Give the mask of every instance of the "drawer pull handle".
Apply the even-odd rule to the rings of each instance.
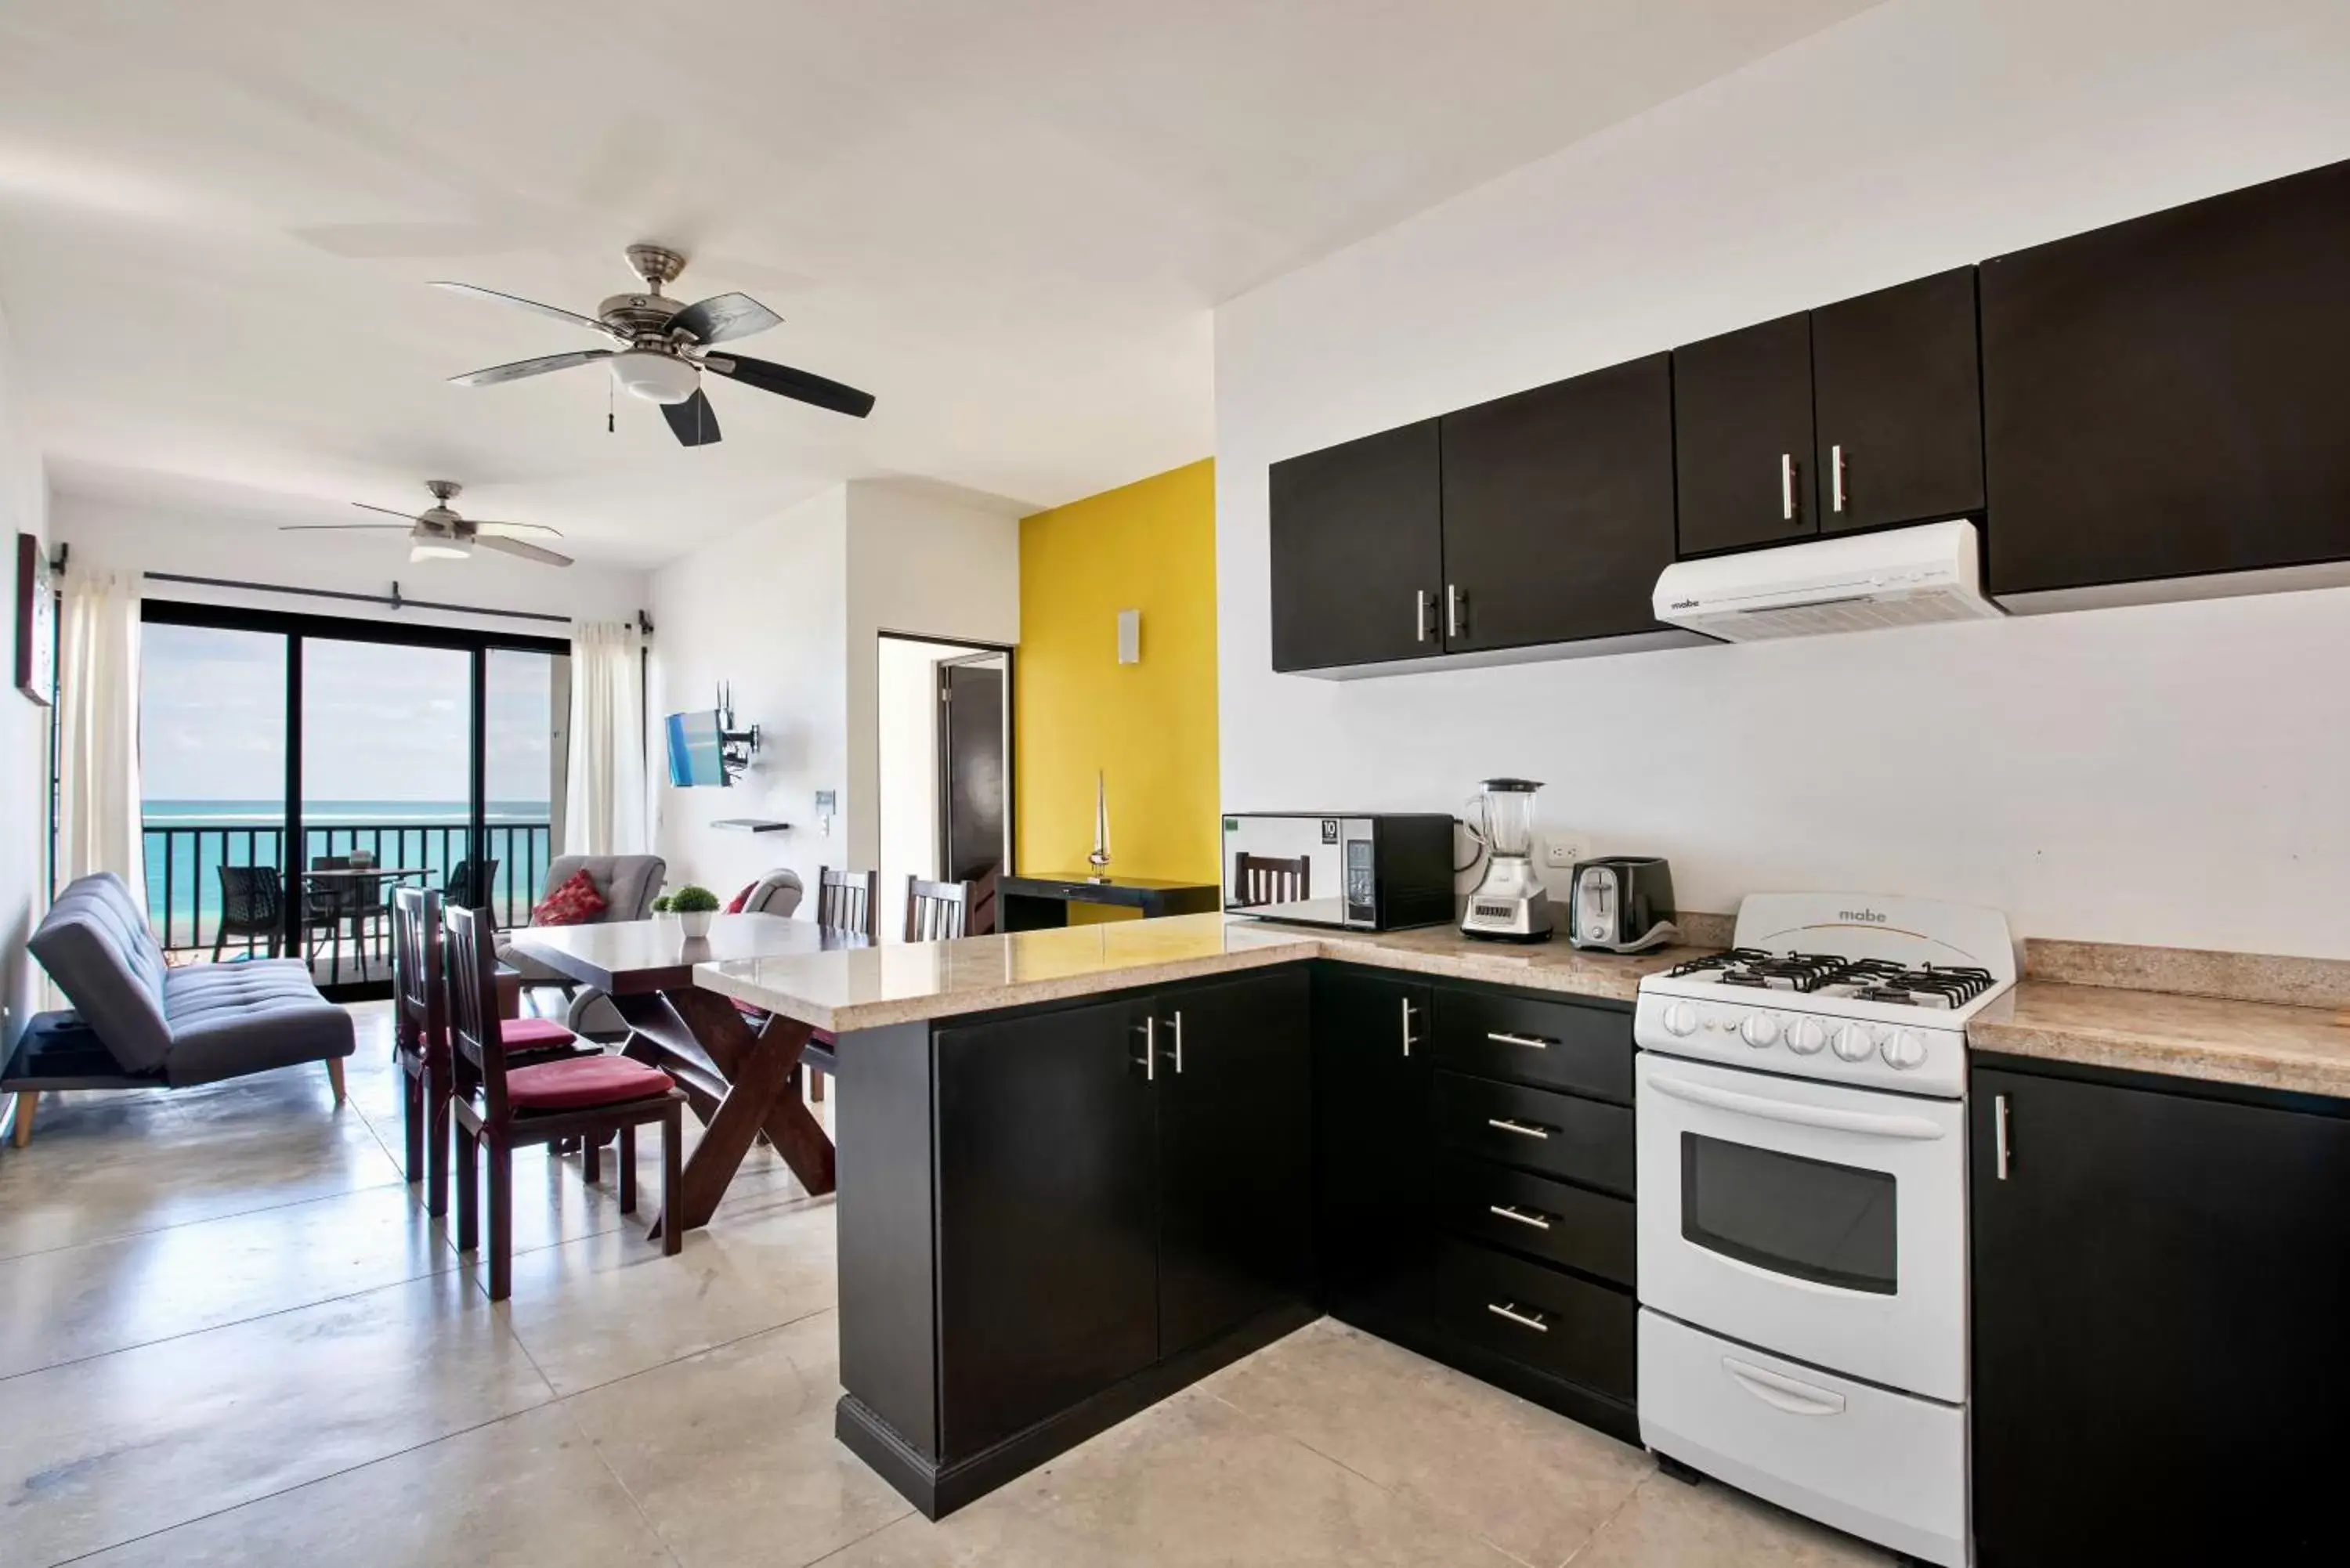
[[[1722,1367],[1750,1393],[1762,1401],[1789,1414],[1806,1417],[1827,1417],[1844,1413],[1847,1401],[1843,1394],[1794,1379],[1735,1357],[1725,1355],[1721,1359]]]
[[[1494,1043],[1541,1050],[1550,1049],[1556,1043],[1546,1038],[1505,1032],[1488,1032],[1486,1038]]]
[[[1540,1314],[1520,1312],[1514,1303],[1488,1303],[1487,1307],[1488,1312],[1536,1333],[1547,1333],[1549,1325]]]
[[[1526,1210],[1506,1204],[1491,1204],[1488,1209],[1492,1214],[1536,1230],[1546,1231],[1552,1228],[1552,1220],[1537,1212]]]
[[[1489,1117],[1486,1122],[1489,1127],[1518,1136],[1542,1140],[1546,1140],[1550,1136],[1550,1129],[1542,1127],[1501,1117]]]

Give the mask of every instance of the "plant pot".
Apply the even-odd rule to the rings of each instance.
[[[708,936],[714,911],[698,910],[676,912],[675,917],[680,924],[683,938],[687,940],[702,940]]]

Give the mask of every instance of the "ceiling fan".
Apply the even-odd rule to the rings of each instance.
[[[619,347],[577,350],[492,367],[450,379],[459,385],[490,385],[590,363],[607,362],[618,388],[660,405],[671,428],[681,443],[690,447],[716,443],[722,436],[700,381],[703,370],[770,392],[860,419],[869,413],[876,400],[870,394],[802,370],[738,354],[711,352],[712,346],[778,326],[783,318],[746,295],[728,292],[689,305],[661,293],[687,265],[683,254],[659,245],[627,246],[625,255],[644,286],[642,291],[607,297],[592,317],[466,284],[437,280],[436,287],[498,300],[598,332]]]
[[[280,531],[405,531],[411,542],[410,560],[462,559],[469,557],[476,546],[556,566],[573,566],[572,558],[517,537],[525,534],[561,537],[559,530],[542,524],[467,520],[447,505],[463,487],[455,481],[433,480],[425,483],[436,504],[416,515],[356,502],[355,506],[404,519],[397,524],[307,524],[283,525]]]

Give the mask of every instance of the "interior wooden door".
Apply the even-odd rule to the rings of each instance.
[[[992,652],[941,661],[939,733],[941,874],[946,880],[979,881],[1004,867],[1010,779],[1006,736],[1006,656]]]

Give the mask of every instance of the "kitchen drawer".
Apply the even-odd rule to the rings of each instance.
[[[1517,1362],[1628,1401],[1636,1396],[1638,1355],[1637,1301],[1631,1295],[1502,1253],[1456,1241],[1447,1244],[1438,1264],[1438,1314],[1440,1329],[1458,1339]]]
[[[1636,1191],[1634,1117],[1631,1109],[1562,1094],[1440,1071],[1435,1075],[1438,1130],[1442,1143],[1452,1150],[1567,1179],[1629,1197]]]
[[[1439,1220],[1459,1234],[1592,1274],[1632,1290],[1636,1283],[1636,1210],[1633,1202],[1480,1160],[1455,1156],[1448,1159],[1440,1176]]]
[[[1441,988],[1435,992],[1432,1050],[1438,1065],[1470,1074],[1561,1088],[1627,1105],[1632,1102],[1633,1022],[1630,1011],[1530,998],[1492,991]]]

